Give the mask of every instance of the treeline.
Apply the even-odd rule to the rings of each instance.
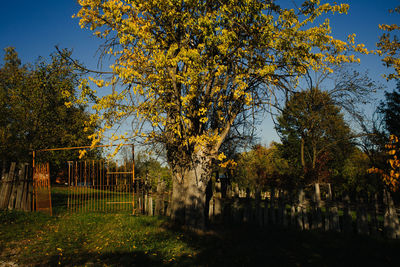
[[[395,193],[398,188],[396,172],[393,167],[393,154],[398,153],[393,150],[388,152],[389,135],[400,135],[400,124],[398,120],[400,111],[400,82],[392,92],[387,92],[375,111],[375,120],[368,123],[365,114],[357,114],[358,123],[362,126],[358,132],[350,127],[350,123],[345,120],[345,109],[338,104],[337,99],[328,91],[323,91],[318,88],[313,88],[296,93],[287,99],[276,120],[276,129],[281,139],[281,143],[273,142],[268,146],[254,145],[250,151],[232,154],[233,164],[228,164],[219,170],[225,173],[230,183],[237,184],[241,189],[259,192],[277,188],[290,191],[298,190],[318,184],[327,183],[334,187],[337,194],[347,193],[352,195],[367,194],[372,197],[377,193],[382,193],[384,188]],[[383,177],[384,172],[394,179],[387,181]],[[377,167],[380,171],[373,171]]]
[[[96,126],[87,124],[89,116],[86,105],[75,102],[76,92],[82,73],[78,73],[72,62],[65,60],[71,52],[65,50],[51,55],[49,59],[39,57],[34,64],[22,64],[14,48],[8,46],[5,51],[3,63],[0,67],[0,161],[4,166],[8,166],[10,162],[32,162],[32,151],[50,148],[81,146],[90,144],[89,135],[93,134]],[[37,154],[37,161],[51,162],[53,172],[57,172],[67,161],[77,159],[79,155],[76,151],[58,151],[56,152],[45,152]],[[100,153],[97,149],[89,152],[88,157],[99,157]]]

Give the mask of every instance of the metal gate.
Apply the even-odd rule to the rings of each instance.
[[[114,163],[103,161],[88,160],[86,161],[68,161],[68,193],[67,207],[69,211],[75,212],[98,211],[104,211],[108,212],[117,211],[123,211],[134,212],[134,167],[132,163],[130,166],[118,166]]]
[[[52,216],[51,194],[50,179],[50,172],[49,163],[38,163],[33,168],[33,210],[47,212]]]

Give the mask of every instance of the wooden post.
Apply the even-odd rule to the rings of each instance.
[[[23,193],[24,187],[25,170],[25,166],[24,164],[20,164],[20,167],[18,180],[17,185],[18,183],[17,189],[15,207],[15,209],[21,210],[22,208]]]
[[[0,209],[4,209],[8,208],[9,200],[10,196],[11,196],[13,184],[12,183],[14,179],[14,174],[16,166],[16,163],[12,161],[11,166],[8,175],[6,174],[5,178],[2,181],[2,185],[0,197]]]
[[[322,205],[321,202],[320,187],[319,183],[315,183],[315,201],[316,205],[315,216],[315,221],[313,224],[313,228],[316,229],[321,229],[322,227],[322,213],[321,209]]]
[[[13,210],[15,207],[17,194],[18,188],[18,175],[14,173],[15,174],[11,176],[10,184],[11,186],[11,193],[8,202],[8,210]]]
[[[282,222],[285,227],[287,227],[289,223],[288,222],[288,215],[287,211],[286,206],[287,195],[285,191],[282,191],[282,201],[281,199],[282,203]]]
[[[153,199],[151,194],[149,194],[148,199],[148,214],[149,216],[153,216],[154,215],[153,212]]]
[[[332,197],[330,185],[329,184],[328,191],[328,196],[327,196],[325,208],[326,208],[325,217],[325,231],[330,231],[328,230],[332,229],[331,210],[331,205]]]
[[[368,220],[367,213],[365,207],[365,203],[364,196],[361,195],[357,197],[358,201],[357,206],[357,217],[356,222],[357,220],[356,226],[357,224],[357,233],[362,234],[369,234],[368,224]]]
[[[270,193],[270,214],[271,222],[273,225],[276,224],[276,220],[275,203],[275,188],[271,188]]]
[[[134,145],[132,145],[132,214],[135,214],[135,202],[134,198],[135,194],[134,191],[135,175],[135,160]]]
[[[350,207],[350,198],[348,194],[346,193],[343,200],[344,200],[344,204],[343,219],[343,232],[349,233],[352,232],[352,219]]]
[[[148,195],[146,192],[144,195],[144,202],[143,200],[144,204],[144,213],[145,215],[149,215],[149,211],[148,213],[149,210],[148,205],[149,207]]]
[[[264,201],[264,205],[263,218],[263,225],[266,226],[268,225],[269,221],[269,201],[267,197],[266,197]]]
[[[23,165],[24,171],[23,184],[22,188],[21,203],[21,209],[24,211],[30,211],[29,206],[27,206],[28,201],[27,196],[28,198],[29,183],[28,179],[29,175],[29,166],[27,163]]]
[[[391,238],[395,238],[400,236],[399,231],[399,223],[397,213],[395,208],[394,203],[388,190],[384,189],[384,201],[385,205],[384,220],[384,230],[387,237]]]
[[[378,231],[379,227],[378,216],[377,218],[379,211],[378,197],[377,193],[375,193],[371,205],[372,205],[371,212],[371,235],[375,236],[379,236],[379,232]]]
[[[303,188],[301,188],[299,192],[299,205],[297,210],[298,214],[298,220],[299,228],[302,230],[309,230],[309,225],[307,213],[307,208],[305,198],[305,193]]]

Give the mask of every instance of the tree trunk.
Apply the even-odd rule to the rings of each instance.
[[[211,176],[210,158],[203,156],[200,154],[191,166],[180,172],[174,171],[173,176],[173,185],[171,213],[172,219],[177,223],[182,224],[195,229],[204,229],[206,221],[206,190],[207,184]]]

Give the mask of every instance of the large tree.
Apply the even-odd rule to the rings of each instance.
[[[62,56],[58,54],[53,54],[49,63],[41,57],[34,65],[22,65],[15,48],[5,48],[4,64],[0,68],[0,161],[7,162],[11,161],[28,162],[32,159],[31,154],[32,150],[60,147],[89,145],[88,135],[94,132],[94,127],[88,127],[84,133],[84,122],[88,120],[89,116],[83,105],[74,104],[68,107],[64,103],[70,102],[74,95],[80,76],[76,74],[73,65]],[[56,154],[49,152],[40,154],[38,159],[49,161],[54,165],[59,166],[67,160],[73,160],[73,153],[64,151]],[[78,155],[75,151],[75,159]]]
[[[329,94],[316,88],[296,93],[289,99],[281,114],[277,119],[276,129],[281,138],[282,144],[281,148],[286,156],[291,161],[293,169],[297,167],[303,170],[298,172],[302,177],[306,183],[319,182],[328,180],[332,177],[333,169],[340,167],[339,161],[343,163],[348,154],[352,151],[350,139],[351,133],[349,126],[345,123],[339,107],[335,105]]]
[[[367,52],[362,45],[354,45],[354,36],[349,36],[348,43],[332,37],[328,19],[322,21],[317,18],[326,13],[346,13],[349,5],[324,3],[314,0],[304,1],[300,8],[292,9],[280,7],[273,1],[252,0],[242,1],[146,0],[80,0],[81,10],[75,15],[80,18],[80,25],[93,30],[94,34],[104,40],[103,52],[113,57],[112,78],[106,80],[102,77],[91,79],[98,87],[112,85],[114,89],[112,93],[98,99],[92,121],[103,120],[103,127],[93,139],[93,144],[100,141],[107,129],[129,116],[135,116],[148,123],[141,133],[135,133],[131,136],[124,135],[119,138],[127,138],[142,134],[146,138],[164,144],[173,176],[172,217],[192,227],[204,227],[205,190],[210,176],[212,159],[224,159],[219,152],[220,147],[239,115],[244,114],[247,119],[259,108],[266,105],[276,87],[284,88],[288,82],[293,82],[310,70],[329,70],[326,62],[337,63],[358,61],[349,51]],[[84,82],[85,92],[92,92]]]

